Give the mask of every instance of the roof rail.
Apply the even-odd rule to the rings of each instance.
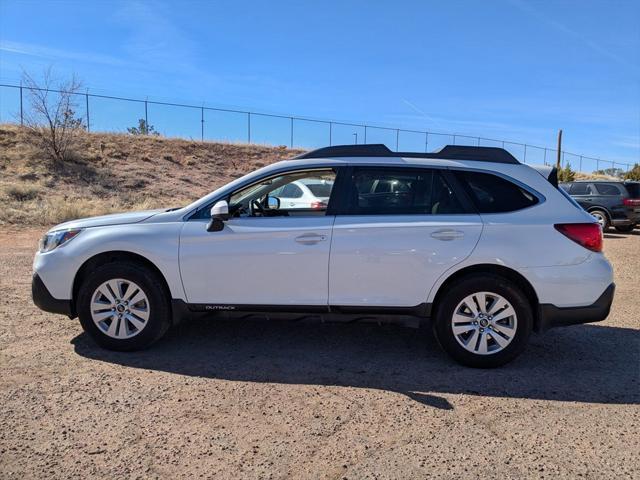
[[[439,150],[427,153],[413,152],[393,152],[385,144],[365,144],[361,145],[340,145],[321,148],[298,155],[293,159],[306,159],[340,157],[392,157],[423,158],[482,161],[509,164],[516,164],[520,163],[513,155],[503,148],[450,145],[445,146]]]

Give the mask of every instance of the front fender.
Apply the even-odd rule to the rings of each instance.
[[[68,243],[48,253],[37,253],[32,267],[42,280],[51,294],[56,299],[71,299],[74,279],[81,266],[88,260],[94,256],[112,251],[130,252],[144,257],[156,266],[163,275],[174,299],[185,299],[184,292],[180,278],[178,263],[179,233],[183,222],[172,222],[159,224],[133,224],[88,228]]]

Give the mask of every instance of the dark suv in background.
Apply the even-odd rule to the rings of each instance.
[[[640,182],[610,181],[603,181],[586,180],[564,183],[559,185],[587,211],[595,217],[605,230],[611,225],[621,232],[631,232],[640,222]]]

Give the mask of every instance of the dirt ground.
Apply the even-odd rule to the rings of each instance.
[[[627,235],[607,233],[604,250],[615,266],[617,291],[612,313],[604,323],[553,330],[544,335],[534,335],[527,351],[513,363],[499,370],[481,371],[456,366],[439,350],[429,332],[393,326],[202,320],[186,323],[148,351],[128,354],[103,351],[94,346],[75,321],[38,311],[30,301],[31,263],[39,232],[13,230],[0,234],[0,477],[5,478],[425,478],[516,478],[527,477],[638,478],[640,474],[640,333],[639,301],[640,231]]]

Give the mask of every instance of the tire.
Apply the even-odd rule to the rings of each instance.
[[[608,214],[603,210],[597,209],[596,209],[589,212],[598,222],[602,227],[603,232],[607,230],[610,226],[610,222]]]
[[[162,337],[171,324],[171,308],[168,293],[162,281],[155,272],[143,266],[126,262],[114,262],[99,267],[87,276],[80,287],[76,305],[80,322],[84,330],[100,346],[110,350],[125,351],[132,351],[146,348]],[[121,300],[117,304],[113,300]]]
[[[494,274],[472,274],[458,280],[447,288],[446,295],[437,303],[433,325],[434,333],[440,345],[455,361],[466,366],[477,368],[492,368],[501,366],[511,361],[524,350],[533,326],[533,317],[530,303],[525,295],[510,281]],[[477,314],[482,313],[477,301],[485,293],[485,316],[474,315],[467,303],[474,305]],[[503,308],[508,304],[513,310]],[[458,314],[454,319],[454,313]]]
[[[616,226],[615,229],[620,232],[625,233],[629,233],[633,231],[636,226],[634,225],[625,225],[623,226]]]

